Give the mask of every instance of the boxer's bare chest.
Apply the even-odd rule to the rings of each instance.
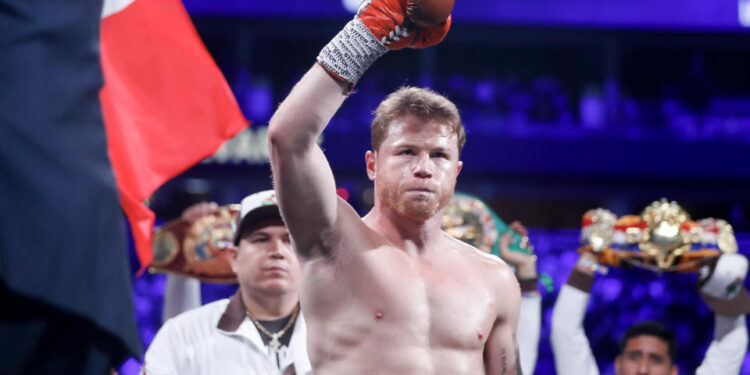
[[[481,269],[460,254],[448,251],[428,256],[421,256],[395,248],[384,246],[372,250],[360,252],[328,264],[322,271],[328,277],[317,277],[319,287],[315,293],[326,293],[328,308],[339,309],[333,314],[354,324],[383,327],[386,331],[390,328],[397,328],[404,338],[428,340],[422,344],[454,348],[481,348],[495,320],[497,300]],[[346,316],[337,315],[344,311]]]

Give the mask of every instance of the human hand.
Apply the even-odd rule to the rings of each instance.
[[[201,202],[196,204],[192,205],[183,211],[182,216],[182,220],[191,223],[204,216],[215,213],[219,210],[218,204],[214,202]]]
[[[698,272],[698,284],[699,294],[713,312],[720,315],[733,316],[747,314],[750,310],[750,297],[743,285],[748,271],[748,260],[744,255],[737,253],[723,253],[717,258],[700,268]]]
[[[376,39],[391,50],[398,50],[406,47],[413,48],[424,48],[439,43],[445,36],[450,28],[451,20],[450,14],[453,7],[453,0],[367,0],[359,8],[357,16]]]
[[[575,269],[588,275],[593,277],[596,272],[607,273],[607,268],[599,264],[597,260],[597,256],[593,252],[587,251],[580,254],[579,258],[574,268]]]
[[[507,231],[501,238],[499,245],[499,251],[502,259],[511,264],[516,269],[517,277],[521,279],[527,279],[536,278],[537,276],[536,264],[537,256],[533,254],[528,254],[517,251],[512,251],[509,249],[512,239],[511,233]],[[508,226],[512,229],[525,236],[529,234],[524,226],[518,221],[514,221]]]
[[[350,91],[370,66],[381,56],[390,50],[406,48],[423,48],[439,43],[447,34],[451,23],[450,14],[454,0],[381,0],[366,0],[360,7],[356,17],[351,21],[322,49],[317,58],[317,62],[336,81],[342,84]],[[436,23],[429,22],[436,21],[435,13],[439,15],[446,11],[445,18]],[[417,19],[422,22],[416,22],[412,19]]]

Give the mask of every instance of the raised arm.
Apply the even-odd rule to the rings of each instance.
[[[346,97],[346,85],[335,80],[322,68],[317,64],[310,69],[282,103],[271,120],[269,126],[269,147],[274,184],[280,209],[300,255],[307,258],[325,254],[327,248],[320,244],[320,233],[329,233],[336,220],[337,199],[333,174],[321,149],[315,142]]]
[[[498,292],[500,308],[499,313],[485,345],[484,358],[486,373],[491,375],[522,374],[522,370],[516,333],[518,324],[521,298],[520,289],[513,273],[507,266],[503,265],[503,270],[499,273]]]
[[[200,280],[186,277],[174,274],[167,274],[166,286],[164,291],[162,317],[162,322],[166,322],[167,320],[184,312],[201,306],[201,301]]]
[[[167,277],[163,300],[162,323],[184,312],[201,306],[201,301],[200,280],[169,273]],[[214,202],[203,202],[192,205],[182,212],[182,220],[191,224],[203,216],[215,213],[219,210],[218,204]]]
[[[541,297],[537,289],[538,274],[536,268],[536,256],[510,250],[511,235],[507,233],[500,239],[499,248],[502,259],[515,268],[515,274],[521,287],[520,313],[517,334],[521,364],[521,368],[525,374],[533,374],[536,366],[541,328]],[[523,235],[527,235],[527,231],[519,222],[515,221],[509,225]]]
[[[739,374],[748,348],[748,335],[745,317],[750,311],[750,297],[747,290],[742,286],[747,274],[748,262],[746,256],[736,253],[726,253],[721,255],[715,263],[705,266],[699,271],[699,280],[700,296],[713,312],[715,317],[714,337],[700,366],[696,371],[696,375]]]
[[[583,326],[585,312],[590,296],[590,292],[594,279],[594,273],[592,269],[585,266],[586,262],[580,260],[572,271],[566,284],[562,286],[553,310],[550,339],[554,356],[557,375],[598,375],[599,371]],[[581,259],[595,259],[584,254]]]
[[[748,334],[744,315],[729,316],[715,315],[715,321],[714,336],[712,341],[700,366],[696,371],[697,375],[739,374],[748,346]]]
[[[372,63],[390,49],[411,48],[423,48],[441,41],[449,29],[450,19],[447,15],[435,26],[422,28],[415,25],[412,15],[422,15],[420,5],[406,0],[374,0],[364,2],[357,14],[321,51],[315,64],[292,90],[273,116],[269,125],[269,147],[274,183],[281,212],[293,238],[298,252],[305,259],[329,254],[331,239],[335,237],[338,200],[336,196],[333,174],[321,149],[317,146],[316,141],[351,89]]]

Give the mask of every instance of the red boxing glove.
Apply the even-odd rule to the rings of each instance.
[[[450,14],[454,0],[367,0],[360,7],[357,15],[322,49],[317,58],[317,62],[336,80],[348,82],[350,90],[374,61],[390,50],[405,48],[424,48],[440,42],[448,32],[451,23]]]
[[[370,32],[383,44],[391,50],[398,50],[406,47],[413,48],[424,48],[438,43],[443,40],[450,27],[451,21],[450,15],[443,21],[434,26],[428,27],[420,27],[416,24],[426,24],[434,20],[418,20],[414,18],[425,13],[420,9],[421,5],[416,2],[419,0],[367,0],[360,6],[357,15]],[[453,0],[442,0],[443,7],[448,6],[452,8]],[[446,8],[441,10],[445,12]]]

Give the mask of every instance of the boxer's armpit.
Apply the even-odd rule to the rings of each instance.
[[[299,255],[307,259],[313,258],[321,256],[326,257],[332,256],[335,248],[340,240],[340,232],[334,228],[326,228],[328,229],[321,230],[319,234],[313,239],[307,243],[301,244],[295,244]]]

